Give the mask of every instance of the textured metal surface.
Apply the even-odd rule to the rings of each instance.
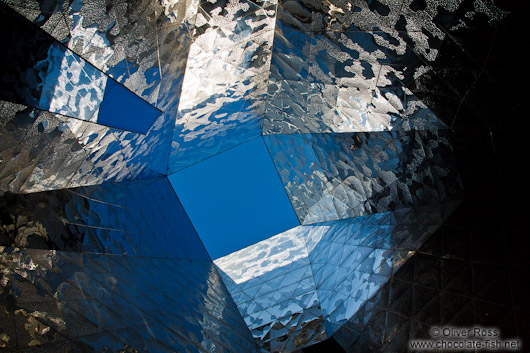
[[[441,131],[411,131],[367,133],[319,134],[291,135],[270,135],[264,137],[272,157],[295,210],[302,224],[328,221],[422,205],[433,205],[456,196],[460,188],[447,132]]]
[[[374,295],[389,278],[423,243],[443,222],[459,202],[449,202],[441,205],[411,208],[307,226],[300,226],[214,261],[247,324],[263,348],[272,351],[291,352],[329,337],[355,314],[360,307]]]
[[[145,134],[161,113],[160,111],[133,93],[49,35],[3,4],[0,4],[0,13],[2,17],[1,42],[9,49],[0,62],[2,69],[2,82],[0,86],[0,98],[11,102],[23,104],[43,110],[87,121],[97,122],[101,124]],[[120,110],[127,118],[120,117]]]
[[[187,57],[192,38],[190,31],[195,19],[198,2],[167,2],[161,3],[148,1],[112,3],[105,6],[93,1],[75,1],[71,3],[62,2],[4,1],[13,9],[46,31],[80,57],[117,81],[145,100],[164,112],[155,122],[145,135],[116,129],[107,130],[100,126],[80,124],[84,132],[97,133],[103,130],[107,132],[107,139],[99,141],[99,155],[114,155],[119,152],[121,159],[118,163],[114,157],[102,162],[106,167],[121,170],[127,169],[124,178],[129,179],[166,174],[168,159]],[[110,180],[107,175],[91,175],[95,177],[89,181],[73,179],[69,186],[90,185]],[[82,177],[92,172],[91,168],[82,170]],[[64,174],[60,179],[71,179],[71,174]],[[36,190],[47,190],[43,187]]]
[[[25,194],[5,194],[0,201],[0,274],[0,307],[5,318],[0,347],[23,350],[32,347],[40,350],[65,351],[85,351],[133,349],[139,352],[170,351],[208,352],[213,350],[224,352],[253,352],[258,350],[232,299],[167,179],[155,178]]]
[[[0,230],[2,245],[16,247],[117,254],[122,255],[164,258],[190,259],[208,261],[210,258],[199,240],[198,236],[168,181],[164,176],[159,178],[109,184],[20,195],[5,195],[0,201],[0,212],[2,223]],[[152,207],[145,208],[145,204]]]
[[[323,317],[309,260],[306,240],[312,229],[308,227],[297,227],[214,261],[224,281],[253,335],[267,351],[293,351],[311,343],[315,343],[327,338]],[[317,228],[312,232],[318,232]]]
[[[91,72],[76,83],[90,82],[95,99],[64,105],[19,105],[7,96],[0,106],[0,183],[2,222],[1,287],[3,348],[24,350],[31,345],[43,351],[99,350],[106,346],[116,350],[252,351],[256,349],[236,309],[178,203],[163,176],[263,134],[287,192],[303,225],[218,261],[224,278],[249,328],[265,350],[292,351],[334,336],[349,351],[367,348],[351,333],[360,328],[363,341],[374,338],[375,351],[394,328],[395,310],[384,314],[387,326],[381,331],[381,313],[368,311],[371,304],[386,292],[388,280],[447,216],[460,189],[446,128],[470,110],[465,103],[472,86],[496,65],[485,61],[483,51],[462,50],[466,67],[438,67],[442,51],[490,33],[480,23],[494,23],[506,15],[487,0],[401,1],[379,0],[346,2],[272,1],[59,1],[1,0],[58,41]],[[145,135],[83,121],[86,106],[98,101],[101,92],[100,79],[108,76],[163,112]],[[421,293],[441,288],[413,274]],[[475,284],[473,309],[478,313],[486,297]],[[20,77],[11,83],[15,89],[32,85]],[[55,73],[58,78],[74,68],[73,61]],[[431,305],[421,295],[416,303],[428,312]],[[427,324],[418,313],[407,325]],[[470,39],[464,34],[473,25],[480,29]],[[443,62],[453,61],[450,50]],[[490,129],[486,139],[496,140]],[[168,210],[176,206],[178,216]],[[477,105],[489,108],[489,101]],[[45,191],[84,186],[67,190]]]
[[[462,1],[427,1],[421,4],[411,0],[387,1],[317,2],[303,1],[280,1],[278,7],[266,108],[263,125],[263,134],[280,134],[423,129],[437,129],[445,125],[431,111],[414,96],[407,86],[430,69],[447,34],[444,27],[456,17],[462,22],[458,25],[465,25],[465,19],[478,15],[486,15],[490,21],[497,21],[505,15],[489,2],[475,1],[473,8],[466,11]]]
[[[198,1],[174,1],[156,2],[148,1],[110,2],[104,5],[98,1],[88,0],[84,1],[78,0],[70,2],[60,1],[23,1],[5,0],[4,2],[96,67],[109,75],[149,102],[163,110],[175,110],[178,100],[183,72],[186,64],[187,53],[191,39],[189,32],[194,21],[197,10]]]
[[[183,260],[109,255],[43,250],[8,248],[2,246],[0,254],[0,309],[2,313],[2,332],[0,346],[9,350],[19,349],[24,352],[30,349],[59,352],[108,350],[112,351],[161,352],[173,351],[200,352],[257,352],[256,346],[211,261]]]
[[[76,54],[164,112],[145,135],[113,129],[109,131],[117,142],[101,148],[110,156],[119,148],[122,161],[112,158],[106,163],[127,171],[127,178],[148,177],[178,170],[264,133],[288,133],[437,129],[445,126],[405,86],[429,69],[428,63],[435,59],[441,42],[446,36],[444,26],[455,18],[468,17],[473,13],[484,14],[492,21],[504,16],[487,2],[475,1],[473,11],[460,10],[461,2],[429,2],[421,9],[411,2],[358,2],[352,10],[347,4],[322,4],[242,1],[213,3],[204,1],[156,2],[145,1],[110,3],[103,7],[95,1],[44,2],[4,0],[10,7],[50,34]],[[93,183],[108,181],[106,175],[96,177]],[[73,183],[67,186],[85,185]]]
[[[498,220],[496,207],[480,201],[461,205],[437,232],[432,236],[400,267],[394,269],[389,280],[378,288],[373,296],[359,307],[355,314],[334,333],[333,337],[347,353],[360,352],[398,352],[406,350],[409,341],[415,339],[429,339],[433,327],[464,327],[477,325],[497,328],[502,334],[502,339],[519,341],[524,348],[530,337],[524,318],[527,312],[522,308],[528,308],[527,290],[521,290],[519,284],[529,272],[529,265],[524,256],[517,256],[516,248],[520,246],[515,235],[508,235],[508,239],[500,235],[510,233],[509,227]],[[505,252],[498,249],[512,249]],[[472,215],[473,221],[468,220]]]
[[[245,0],[235,1],[201,1],[195,24],[194,40],[191,46],[186,69],[169,162],[168,172],[173,172],[249,140],[261,134],[260,126],[264,108],[264,102],[269,76],[270,60],[276,13],[276,4],[271,1],[256,2]]]
[[[9,192],[16,193],[34,192],[83,185],[92,185],[106,181],[120,181],[131,177],[131,170],[128,166],[126,157],[111,128],[8,102],[1,102],[1,109],[0,113],[2,138],[1,143],[1,193]]]

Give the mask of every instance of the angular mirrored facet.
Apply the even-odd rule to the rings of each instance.
[[[389,291],[407,298],[406,281],[389,281],[451,213],[461,190],[447,128],[453,128],[455,116],[444,111],[454,109],[467,115],[466,98],[497,63],[489,56],[498,38],[477,53],[465,46],[465,32],[471,27],[490,22],[475,33],[489,32],[507,14],[484,0],[444,1],[380,0],[341,2],[234,0],[124,1],[57,1],[1,0],[3,56],[0,95],[0,310],[6,318],[0,322],[0,347],[8,350],[89,351],[101,350],[254,352],[258,351],[293,352],[331,337],[349,351],[376,350],[380,342],[409,336],[426,317],[416,317],[406,324],[394,310],[381,309]],[[303,225],[217,260],[218,274],[165,176],[263,135],[290,201]],[[438,290],[416,285],[413,309],[426,316],[429,299],[441,297]],[[456,56],[464,56],[465,68],[446,62],[455,59],[447,48],[458,47]],[[435,268],[423,265],[412,272],[430,271]],[[507,29],[502,25],[494,28],[495,36]]]
[[[446,132],[440,131],[414,131],[337,134],[269,135],[264,137],[294,208],[302,224],[306,224],[353,217],[398,209],[442,202],[451,196],[456,197],[460,188],[449,141]]]
[[[254,337],[259,340],[260,345],[278,349],[294,336],[306,336],[316,328],[320,337],[326,338],[314,280],[312,274],[307,250],[305,246],[305,232],[309,229],[297,227],[239,251],[221,258],[215,261],[225,282]],[[296,340],[296,344],[290,343],[299,349],[308,344],[306,340]],[[305,324],[312,321],[310,325]]]
[[[387,212],[306,226],[297,227],[215,261],[216,266],[220,269],[222,277],[252,333],[264,348],[281,346],[283,351],[290,352],[312,344],[316,333],[319,341],[331,336],[359,310],[389,279],[392,273],[398,269],[444,221],[458,204],[458,201],[449,201],[437,205],[403,209],[395,212]],[[285,344],[294,338],[294,342]]]
[[[2,4],[3,42],[9,48],[2,64],[6,71],[3,74],[1,99],[6,100],[63,115],[135,132],[146,133],[161,112],[114,81],[102,72],[38,28],[26,21],[8,7]],[[21,37],[29,40],[20,40]]]
[[[201,2],[195,24],[196,31],[190,49],[178,112],[168,170],[174,172],[230,148],[241,144],[261,134],[261,121],[264,108],[263,100],[267,90],[275,14],[275,6],[268,5],[261,7],[250,1],[221,2]]]
[[[0,207],[3,221],[1,229],[2,245],[31,248],[116,254],[122,255],[204,260],[210,259],[167,179],[160,178],[108,184],[19,195],[4,195],[0,202]],[[152,206],[145,209],[146,203]]]
[[[65,341],[81,350],[91,350],[129,347],[138,351],[158,349],[164,351],[180,350],[232,352],[257,352],[257,347],[211,261],[172,259],[147,256],[143,257],[1,247],[0,266],[2,273],[0,305],[17,328],[14,332],[9,325],[2,335],[2,342],[15,342],[18,348],[46,349],[51,344],[58,344]]]
[[[390,95],[380,89],[387,86],[389,79],[402,90],[425,71],[424,63],[434,60],[441,42],[446,34],[429,20],[429,14],[410,10],[400,1],[386,3],[376,2],[356,4],[353,12],[350,4],[317,5],[302,1],[297,3],[281,1],[278,5],[278,17],[272,52],[271,73],[263,126],[263,134],[322,133],[337,132],[402,130],[438,128],[444,124],[434,115],[426,115],[417,123],[418,118],[402,108],[407,105],[407,97],[412,95],[409,90],[406,95]]]
[[[64,116],[7,102],[3,102],[0,114],[2,121],[2,130],[7,139],[2,139],[2,183],[1,192],[25,193],[86,185],[92,185],[107,181],[117,181],[134,178],[131,157],[126,158],[125,149],[121,147],[111,129],[101,125]]]

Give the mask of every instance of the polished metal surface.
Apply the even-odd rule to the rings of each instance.
[[[200,1],[195,26],[194,36],[186,68],[168,168],[168,172],[171,173],[261,135],[261,127],[270,69],[271,50],[273,43],[276,14],[276,4],[272,1],[255,2],[246,0],[216,2]]]
[[[379,289],[443,222],[459,202],[447,202],[439,205],[411,208],[310,225],[302,225],[214,261],[226,285],[252,333],[261,346],[271,351],[291,352],[330,337],[358,311]]]
[[[490,25],[507,15],[487,0],[386,0],[333,2],[256,0],[64,1],[1,0],[2,19],[21,18],[21,29],[8,39],[29,29],[36,35],[8,48],[15,59],[3,66],[0,108],[0,308],[6,319],[1,323],[0,348],[24,350],[31,346],[57,352],[109,349],[113,350],[217,352],[292,352],[339,334],[342,346],[353,344],[343,335],[361,315],[366,305],[458,205],[462,187],[457,174],[449,132],[453,122],[435,114],[416,86],[432,73],[445,43],[456,33],[478,18]],[[301,225],[220,259],[213,265],[166,176],[262,135]],[[110,96],[112,86],[148,109],[141,130],[99,119],[103,104],[115,103],[124,110],[126,103]]]
[[[124,256],[115,255],[1,247],[0,286],[2,317],[4,321],[1,342],[3,348],[36,349],[58,352],[132,349],[143,352],[183,351],[192,352],[257,352],[256,344],[246,332],[248,331],[227,291],[210,261]],[[11,332],[10,321],[16,322],[16,332]]]
[[[5,194],[0,200],[0,242],[0,309],[5,320],[0,343],[1,347],[25,350],[31,348],[56,351],[96,351],[101,349],[120,350],[128,347],[143,352],[161,351],[220,352],[257,352],[257,347],[226,288],[166,177],[158,177],[83,187],[22,194]]]
[[[410,131],[332,134],[276,135],[265,136],[265,140],[283,183],[301,223],[305,224],[342,219],[410,207],[439,203],[456,196],[460,188],[454,164],[453,155],[447,131],[426,131],[416,130]]]
[[[2,219],[2,230],[3,244],[16,247],[49,249],[65,251],[76,251],[147,257],[168,258],[209,261],[210,257],[198,239],[197,234],[166,177],[155,178],[35,193],[12,195],[6,195],[0,200]]]

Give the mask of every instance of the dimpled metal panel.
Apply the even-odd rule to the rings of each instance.
[[[95,1],[54,2],[12,1],[6,0],[7,5],[50,34],[74,53],[108,75],[146,101],[163,112],[145,134],[113,129],[106,129],[106,139],[99,140],[100,156],[120,154],[121,160],[111,159],[102,161],[106,166],[126,170],[120,177],[128,179],[166,174],[168,158],[189,47],[192,41],[191,30],[197,10],[198,2],[164,2],[138,1],[109,3],[105,6]],[[74,178],[69,186],[90,185],[109,180],[108,174],[99,175],[85,164],[81,174],[92,174],[89,180]],[[91,125],[82,125],[82,130],[92,132],[101,131],[102,127]]]
[[[109,160],[108,164],[122,164],[128,178],[147,177],[175,171],[248,140],[262,133],[287,133],[436,129],[444,126],[405,86],[429,70],[428,63],[433,61],[446,34],[438,27],[454,17],[471,15],[458,12],[461,2],[429,2],[421,9],[409,1],[356,3],[353,8],[347,4],[327,4],[237,1],[201,2],[197,1],[159,2],[142,1],[109,3],[104,8],[96,1],[44,2],[4,0],[9,6],[58,40],[79,56],[107,74],[164,112],[145,135],[112,129],[108,151],[120,149],[121,161]],[[494,21],[504,16],[487,2],[476,0],[474,10]],[[100,175],[92,183],[108,180],[106,175]]]
[[[436,204],[456,195],[460,187],[453,167],[452,150],[446,132],[441,131],[416,131],[328,134],[282,135],[273,135],[265,136],[266,143],[295,210],[302,224],[335,220],[427,204]]]
[[[7,332],[2,338],[5,346],[23,350],[33,346],[44,349],[60,342],[73,350],[123,349],[129,347],[141,352],[163,351],[220,352],[254,352],[257,348],[227,289],[219,276],[167,179],[155,178],[25,194],[7,194],[0,200],[0,240],[2,245],[0,253],[1,289],[1,310],[9,319]]]
[[[445,125],[433,113],[414,96],[407,86],[430,69],[430,65],[436,58],[441,44],[447,35],[440,24],[463,14],[458,12],[462,1],[427,1],[423,7],[411,0],[390,1],[318,2],[301,0],[297,1],[280,1],[278,5],[267,100],[262,128],[264,134],[277,134],[426,129],[437,129]],[[476,1],[472,12],[465,15],[485,14],[492,22],[505,16],[488,1]]]
[[[276,12],[276,4],[270,1],[256,2],[245,0],[235,1],[201,1],[195,24],[194,40],[191,46],[183,84],[183,90],[179,107],[168,170],[173,172],[249,140],[261,134],[260,127],[269,74],[270,60]]]
[[[0,232],[2,236],[2,244],[15,247],[105,253],[133,256],[190,259],[208,261],[209,257],[199,240],[197,234],[165,176],[153,179],[148,179],[26,194],[14,195],[5,195],[0,202],[2,225]],[[147,204],[152,207],[142,209]]]
[[[74,59],[62,61],[47,83],[61,80],[65,73],[77,73],[76,89],[85,88],[86,100],[76,100],[67,87],[53,84],[43,87],[54,94],[41,105],[28,104],[37,98],[30,89],[23,103],[5,95],[0,103],[0,180],[2,233],[0,302],[2,314],[0,347],[20,351],[30,347],[57,352],[109,349],[128,351],[257,351],[248,329],[264,351],[294,351],[338,334],[344,348],[351,343],[346,335],[355,326],[372,298],[454,209],[460,190],[447,129],[455,123],[445,116],[436,116],[421,95],[430,82],[445,43],[461,46],[458,36],[470,25],[483,21],[493,23],[507,15],[485,0],[379,0],[346,2],[217,0],[154,1],[144,0],[110,1],[88,0],[60,1],[2,0],[2,10],[16,11],[33,26],[55,38],[53,46]],[[211,262],[165,176],[262,134],[280,177],[302,225],[216,261],[221,277]],[[162,113],[145,134],[108,127],[91,120],[101,99],[103,79],[113,79]],[[6,80],[15,90],[35,84],[30,77],[46,77],[46,67],[36,67],[31,76]]]
[[[1,177],[2,193],[9,192],[17,193],[34,192],[83,185],[92,185],[106,181],[118,181],[130,178],[130,170],[125,162],[126,158],[111,128],[20,105],[2,101],[0,114],[3,139],[1,141],[2,168]]]
[[[458,203],[453,201],[434,206],[411,208],[304,226],[300,226],[214,261],[246,322],[261,346],[271,351],[291,352],[331,337],[338,328],[350,319],[365,302],[369,300],[389,278],[392,272],[397,270],[445,220]]]
[[[27,349],[31,347],[44,350],[65,351],[134,350],[140,352],[184,351],[189,352],[257,352],[255,342],[248,336],[246,327],[211,261],[121,256],[102,254],[11,248],[1,247],[0,266],[1,275],[0,304],[8,330],[2,336],[2,342],[9,348]],[[52,348],[59,344],[64,345],[65,349]]]

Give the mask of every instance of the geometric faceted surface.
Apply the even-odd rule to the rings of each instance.
[[[167,178],[172,185],[211,258],[216,259],[241,249],[298,225],[298,220],[281,182],[263,139],[259,137],[171,175]]]
[[[2,311],[6,317],[3,347],[24,350],[28,347],[54,351],[85,351],[133,349],[141,351],[210,351],[214,346],[216,351],[255,351],[256,347],[238,311],[166,178],[157,178],[27,194],[5,195],[2,200],[1,231],[2,251]]]
[[[194,22],[197,6],[197,2],[160,3],[148,1],[129,3],[114,3],[104,8],[92,1],[49,3],[10,1],[2,2],[3,12],[10,18],[17,12],[61,43],[84,60],[162,112],[147,132],[142,134],[93,124],[71,118],[68,125],[81,145],[90,145],[96,149],[88,148],[86,162],[78,167],[81,176],[93,175],[87,180],[73,180],[68,184],[65,179],[70,179],[72,172],[50,171],[58,176],[63,184],[59,187],[69,187],[98,184],[103,182],[166,175],[167,162],[188,52],[191,39],[190,30]],[[26,164],[26,171],[14,170],[11,177],[25,179],[33,173]],[[26,77],[22,76],[12,85],[27,86]],[[90,161],[95,159],[101,163],[95,166]],[[49,168],[49,164],[42,163],[44,169]],[[64,151],[60,157],[70,154]],[[104,172],[111,167],[113,172]],[[41,185],[39,190],[47,190]],[[13,192],[20,191],[14,187]]]
[[[47,249],[66,251],[102,253],[132,256],[187,259],[208,261],[209,256],[200,242],[194,229],[167,179],[159,178],[133,181],[26,194],[6,195],[1,199],[2,235],[4,244],[17,247]],[[145,204],[152,205],[147,209],[143,208]]]
[[[527,278],[529,274],[524,171],[526,91],[520,87],[530,80],[524,65],[526,11],[521,4],[484,0],[416,0],[290,1],[282,0],[60,1],[0,0],[3,54],[0,82],[0,349],[11,352],[81,352],[104,351],[143,352],[396,352],[407,351],[410,339],[429,339],[432,326],[498,327],[503,338],[519,339],[525,351],[530,346]],[[192,165],[223,156],[252,140],[261,141],[300,225],[212,262],[169,179]],[[250,176],[247,184],[259,190],[264,184]],[[216,172],[204,172],[208,183]],[[275,223],[270,215],[259,222]]]
[[[226,1],[212,1],[200,0],[193,33],[193,42],[190,47],[176,120],[167,172],[171,173],[261,135],[261,128],[270,69],[271,48],[273,43],[276,12],[276,1],[250,1],[246,0]]]
[[[13,102],[83,120],[145,134],[160,114],[160,111],[116,82],[52,37],[20,16],[4,9],[2,19],[1,40],[10,50],[2,58],[1,67],[10,69],[4,71],[0,98]],[[119,121],[119,111],[129,118]],[[20,84],[21,76],[27,78]],[[27,39],[22,41],[21,37]]]
[[[274,135],[264,136],[287,193],[302,224],[336,220],[405,208],[426,205],[433,205],[455,198],[460,190],[447,131],[401,131],[361,133],[284,135]]]
[[[516,251],[514,244],[518,243],[516,224],[502,224],[510,218],[505,216],[492,217],[492,208],[473,202],[461,204],[455,213],[398,270],[394,271],[387,282],[378,289],[371,299],[365,302],[353,316],[336,331],[333,337],[347,353],[360,351],[375,352],[387,351],[391,352],[402,351],[406,348],[410,339],[429,339],[431,327],[472,327],[476,325],[483,327],[495,327],[500,331],[503,340],[519,340],[523,348],[529,345],[528,322],[523,316],[528,312],[528,291],[521,288],[519,282],[530,273],[528,263],[523,257],[527,250]]]
[[[105,254],[66,252],[62,251],[12,248],[2,247],[2,283],[0,307],[2,311],[2,348],[24,351],[31,348],[41,351],[65,352],[69,351],[84,352],[106,350],[115,350],[161,352],[176,351],[197,352],[213,351],[222,352],[241,351],[256,352],[256,346],[252,339],[241,334],[247,329],[210,261],[124,256]]]
[[[214,261],[249,328],[262,347],[269,351],[292,352],[330,337],[356,314],[359,308],[363,306],[414,253],[433,232],[440,226],[458,203],[448,203],[443,205],[404,209],[393,212],[385,212],[341,220],[297,227],[222,258]]]

